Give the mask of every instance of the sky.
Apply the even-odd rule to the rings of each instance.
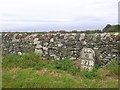
[[[107,23],[108,24],[117,24],[118,22],[118,4],[119,0],[0,0],[0,31],[41,31],[60,30],[84,30],[101,29],[105,27]]]

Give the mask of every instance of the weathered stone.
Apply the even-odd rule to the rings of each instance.
[[[36,45],[35,49],[41,49],[42,47],[42,45]]]
[[[42,49],[35,49],[35,53],[40,54],[40,55],[44,53],[43,52]]]
[[[71,57],[70,60],[76,60],[76,57]]]
[[[81,33],[83,34],[80,34],[80,38],[79,39],[80,41],[85,39],[85,33]]]
[[[54,39],[52,38],[51,37],[50,42],[54,42]]]
[[[36,45],[40,43],[41,42],[37,40],[39,40],[39,38],[35,38],[34,40],[34,44],[36,44]]]
[[[48,48],[47,47],[43,47],[43,50],[48,51]]]
[[[64,44],[59,43],[61,44],[58,44],[58,47],[60,47]]]
[[[20,52],[18,52],[18,55],[22,55],[22,53]]]
[[[81,70],[86,70],[91,71],[93,68],[95,60],[95,53],[93,49],[89,48],[83,48],[80,54],[81,66]]]

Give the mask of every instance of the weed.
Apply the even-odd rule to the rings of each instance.
[[[118,75],[118,68],[119,66],[116,60],[112,60],[112,62],[108,65],[106,67],[108,70],[117,75]]]
[[[97,71],[100,67],[99,65],[95,65],[92,71],[86,71],[88,70],[84,71],[81,71],[80,73],[83,78],[94,79],[95,78],[99,78],[100,76],[96,73]]]
[[[75,65],[74,64],[71,60],[67,59],[63,59],[65,60],[57,60],[54,62],[56,70],[57,69],[58,69],[70,72],[73,74],[77,74],[79,72],[79,68]]]

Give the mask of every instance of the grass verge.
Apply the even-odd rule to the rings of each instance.
[[[4,56],[2,60],[3,73],[2,74],[3,78],[2,85],[3,83],[3,88],[117,88],[118,86],[118,78],[117,74],[118,67],[116,62],[114,61],[109,65],[106,67],[100,67],[95,65],[94,69],[90,72],[84,71],[80,72],[79,68],[71,61],[69,59],[52,61],[44,60],[43,59],[43,58],[39,56],[34,53],[28,53],[26,54],[21,56],[15,55],[13,54]]]

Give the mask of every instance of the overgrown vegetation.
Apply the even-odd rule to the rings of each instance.
[[[109,65],[108,64],[106,68],[112,72],[113,73],[117,75],[118,75],[118,72],[119,68],[118,70],[119,66],[116,60],[113,60]]]
[[[13,54],[4,56],[3,59],[3,67],[16,68],[14,67],[25,68],[23,69],[28,68],[32,68],[36,70],[38,70],[42,68],[57,69],[67,71],[73,74],[77,74],[75,73],[79,72],[79,70],[77,66],[76,65],[75,66],[73,62],[68,59],[60,60],[56,60],[53,62],[54,61],[43,60],[43,58],[42,58],[38,55],[34,53],[30,52],[32,53],[27,53],[21,56]]]
[[[118,87],[118,75],[117,77],[118,71],[117,73],[118,67],[117,63],[113,60],[113,62],[109,65],[106,67],[101,67],[97,65],[96,64],[92,72],[84,71],[80,71],[80,70],[71,60],[67,59],[63,60],[59,60],[51,61],[43,59],[43,58],[36,54],[31,52],[32,53],[27,53],[21,56],[16,55],[14,54],[3,56],[2,62],[3,72],[3,88],[109,88]]]

